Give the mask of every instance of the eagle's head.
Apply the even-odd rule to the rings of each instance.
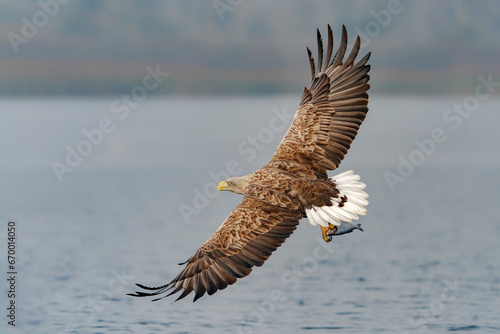
[[[249,179],[245,176],[243,177],[233,177],[219,183],[218,186],[218,190],[221,191],[226,190],[239,194],[244,194],[249,183]]]

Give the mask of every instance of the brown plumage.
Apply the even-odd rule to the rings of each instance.
[[[292,123],[269,163],[257,171],[244,177],[231,178],[219,184],[219,190],[227,190],[244,195],[242,202],[235,208],[217,230],[185,263],[185,268],[168,284],[153,288],[138,284],[145,292],[137,292],[132,296],[160,296],[156,300],[181,292],[177,300],[182,299],[194,291],[194,302],[206,293],[210,295],[235,283],[237,279],[249,275],[254,266],[261,266],[271,255],[295,230],[301,218],[307,215],[311,223],[319,224],[332,233],[324,235],[347,233],[359,227],[347,227],[350,231],[340,232],[334,228],[341,225],[340,220],[351,221],[364,212],[366,193],[360,190],[362,183],[352,181],[352,176],[343,176],[345,184],[340,185],[342,181],[328,178],[327,171],[336,169],[349,149],[368,110],[369,68],[368,61],[370,53],[354,64],[360,45],[359,35],[350,53],[344,61],[347,45],[347,33],[344,25],[340,46],[333,58],[333,33],[328,25],[328,42],[326,54],[323,62],[323,43],[318,29],[317,35],[319,57],[316,65],[309,49],[307,49],[310,64],[312,81],[309,89],[305,88],[299,106]],[[334,211],[349,206],[347,211]],[[315,209],[319,217],[309,211]],[[349,198],[355,203],[350,205]]]

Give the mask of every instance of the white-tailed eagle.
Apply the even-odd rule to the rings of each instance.
[[[157,296],[156,300],[181,292],[177,300],[182,299],[194,291],[194,302],[206,293],[210,295],[235,283],[238,279],[250,274],[254,266],[261,266],[271,255],[294,231],[302,218],[306,217],[312,226],[320,226],[323,238],[328,242],[332,236],[348,233],[356,229],[362,230],[359,224],[351,223],[366,213],[367,195],[363,190],[365,186],[351,170],[329,178],[327,171],[336,169],[348,151],[368,111],[369,53],[355,63],[360,47],[359,35],[346,59],[347,33],[344,25],[339,49],[333,54],[333,33],[328,25],[328,43],[324,57],[321,34],[317,30],[318,58],[316,64],[308,47],[312,83],[309,89],[305,88],[293,121],[269,163],[254,173],[241,177],[234,177],[220,183],[218,188],[243,195],[243,199],[211,237],[185,262],[185,268],[168,284],[153,288],[136,284],[145,291],[137,292],[131,296]]]

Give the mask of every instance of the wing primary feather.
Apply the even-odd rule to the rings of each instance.
[[[228,283],[224,281],[224,279],[219,275],[218,274],[214,267],[210,267],[207,271],[208,274],[211,279],[211,280],[215,285],[218,290],[222,290],[226,288],[228,285]]]
[[[345,62],[344,66],[349,66],[353,65],[355,59],[359,52],[360,48],[360,38],[361,37],[357,36],[355,43],[348,57]]]
[[[136,282],[136,286],[137,286],[143,289],[148,290],[158,290],[169,286],[171,283],[163,285],[164,286],[156,287],[150,287],[137,283]]]
[[[190,294],[193,290],[193,289],[191,285],[188,285],[184,290],[182,293],[174,302],[176,302],[184,298]],[[160,298],[156,299],[158,300],[162,298]],[[161,297],[163,298],[165,297]]]
[[[182,285],[179,285],[179,286],[175,288],[175,289],[165,296],[166,297],[170,296],[178,292],[182,289]]]
[[[237,279],[235,276],[231,275],[231,273],[225,269],[224,265],[222,264],[218,261],[216,261],[213,267],[212,267],[222,280],[229,285],[231,285],[235,283]]]
[[[319,71],[321,71],[323,66],[323,46],[322,37],[320,32],[318,28],[317,30],[317,40],[318,54],[318,58],[317,67]]]
[[[339,48],[336,54],[335,59],[332,65],[333,69],[334,68],[342,64],[343,58],[344,57],[347,45],[347,31],[345,25],[343,25],[342,32],[341,43]]]
[[[353,69],[356,69],[363,66],[367,63],[371,56],[371,52],[368,52],[359,62],[354,65]]]
[[[314,59],[310,50],[308,47],[306,47],[308,55],[310,65],[311,75],[311,82],[314,81],[315,75],[315,68]]]
[[[217,291],[217,288],[215,284],[211,279],[209,275],[208,270],[205,271],[200,274],[202,275],[201,278],[206,290],[209,296],[210,295],[211,295]]]
[[[329,64],[332,53],[333,47],[333,35],[332,30],[329,24],[328,25],[328,37],[327,52],[323,67],[321,71],[325,71]]]
[[[195,290],[195,295],[193,299],[193,303],[194,302],[200,298],[205,294],[206,290],[204,285],[202,281],[201,283],[201,275],[199,274],[195,274],[197,275],[193,276],[193,281],[192,285],[194,290]]]

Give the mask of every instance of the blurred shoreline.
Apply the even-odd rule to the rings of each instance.
[[[157,65],[171,75],[154,90],[154,95],[245,95],[300,94],[305,86],[309,85],[308,65],[304,59],[303,66],[291,68],[233,69],[218,69],[196,66],[178,66],[170,64],[122,63],[69,60],[55,60],[1,59],[2,81],[0,87],[0,97],[15,96],[103,96],[121,94],[140,84],[147,66],[153,67]],[[471,69],[467,71],[456,72],[444,70],[431,71],[384,69],[372,68],[370,93],[407,95],[469,94],[475,89],[479,75],[487,76],[492,71]],[[500,68],[493,68],[493,77],[496,82],[500,76]]]

